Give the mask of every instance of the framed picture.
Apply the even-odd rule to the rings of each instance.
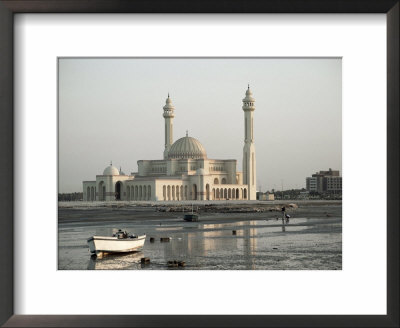
[[[345,4],[330,0],[306,3],[290,0],[281,2],[212,3],[95,1],[88,3],[61,1],[0,1],[2,78],[1,85],[1,192],[0,249],[2,253],[0,322],[6,326],[168,326],[311,326],[398,326],[398,161],[399,1],[355,1]],[[336,199],[343,155],[343,238],[341,201],[337,211],[326,207],[324,214],[337,229],[325,234],[309,234],[304,250],[297,243],[284,249],[291,260],[279,262],[273,242],[253,247],[260,240],[255,228],[265,229],[263,240],[275,238],[275,209],[259,215],[250,228],[230,228],[248,224],[231,217],[229,227],[215,227],[216,220],[207,222],[204,207],[197,215],[190,205],[224,204],[231,212],[237,202],[249,201],[251,207],[257,197],[280,197],[285,207],[279,215],[279,233],[297,235],[304,225],[321,228],[323,224],[304,223],[291,211],[296,205],[286,199],[281,175],[313,160],[311,148],[338,168],[300,177],[305,189],[295,187],[295,179],[285,181],[297,198],[324,191],[325,197]],[[108,229],[107,222],[94,230],[79,223],[83,216],[90,219],[91,203],[98,201],[119,215],[119,204],[140,201],[169,213],[155,227],[144,222],[138,232],[147,232],[148,243],[174,228],[173,242],[147,247],[147,255],[161,263],[179,255],[187,261],[175,262],[182,270],[151,270],[144,261],[140,270],[116,270],[122,264],[134,269],[130,261],[89,260],[80,244],[73,244],[77,236],[93,235],[90,250],[99,257],[110,251],[96,251],[95,236],[103,232],[122,242],[132,242],[141,237]],[[172,212],[183,205],[186,218],[203,221],[212,240],[207,242],[192,229],[190,235],[202,245],[189,242]],[[118,163],[101,163],[114,148],[125,167],[123,153],[139,167],[120,168]],[[79,190],[79,210],[69,211],[71,202],[54,204],[55,197],[71,197],[69,190]],[[245,256],[232,252],[232,240],[246,252]],[[314,249],[312,261],[305,259],[307,244]],[[163,113],[141,113],[140,108],[157,108]],[[235,160],[210,159],[212,153],[228,159],[231,151]],[[254,132],[257,142],[257,178],[255,172]],[[238,110],[224,112],[223,106],[235,108],[240,90]],[[244,154],[236,154],[234,146],[240,143]],[[203,107],[211,101],[218,110]],[[151,151],[161,148],[159,159]],[[267,183],[265,195],[259,185]],[[271,261],[252,261],[263,257]],[[112,269],[95,271],[85,269]]]

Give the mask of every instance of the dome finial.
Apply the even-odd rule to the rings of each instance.
[[[249,82],[248,84],[248,90],[249,88]]]
[[[168,99],[170,96],[168,91],[168,93]]]
[[[188,130],[186,130],[186,137],[188,137]]]
[[[112,159],[110,162],[110,166],[112,166]]]

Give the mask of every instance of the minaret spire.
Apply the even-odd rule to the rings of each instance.
[[[247,192],[247,199],[252,200],[256,200],[256,159],[255,155],[254,134],[253,118],[255,109],[255,100],[252,95],[249,84],[245,94],[245,98],[242,100],[243,104],[242,108],[244,112],[245,126],[244,136],[243,159],[243,184],[248,185]]]
[[[168,91],[168,97],[167,97],[165,106],[163,107],[164,113],[163,111],[163,116],[165,120],[165,142],[164,159],[168,159],[168,153],[173,142],[173,125],[174,111],[175,109],[172,103],[172,101]]]

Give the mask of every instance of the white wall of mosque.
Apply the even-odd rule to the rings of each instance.
[[[110,201],[114,200],[135,201],[174,201],[197,200],[243,200],[248,198],[248,190],[247,185],[231,184],[226,184],[226,178],[214,175],[204,176],[193,175],[186,181],[179,179],[154,179],[150,180],[142,179],[129,179],[132,177],[123,177],[119,176],[107,177],[98,177],[97,181],[84,181],[84,201]]]

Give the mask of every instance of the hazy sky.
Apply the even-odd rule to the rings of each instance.
[[[341,95],[342,84],[341,59],[126,59],[59,59],[59,192],[82,192],[82,180],[95,180],[95,174],[101,174],[111,160],[126,173],[137,171],[137,161],[143,159],[162,159],[164,147],[164,127],[163,108],[168,91],[175,107],[174,140],[184,137],[186,131],[202,143],[210,159],[238,159],[238,170],[242,171],[242,151],[244,143],[244,115],[241,107],[248,82],[256,100],[256,109],[254,113],[254,130],[257,170],[257,190],[261,185],[261,190],[281,189],[282,181],[284,189],[305,187],[305,178],[320,170],[335,169],[342,170],[342,122]]]

